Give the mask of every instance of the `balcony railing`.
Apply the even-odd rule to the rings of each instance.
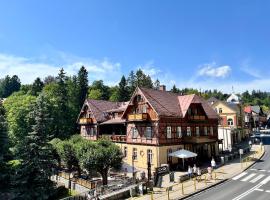
[[[83,118],[79,119],[79,124],[93,124],[94,122],[93,118]]]
[[[128,121],[146,121],[148,118],[148,114],[146,113],[142,113],[138,114],[129,114],[128,117]]]
[[[204,115],[191,115],[187,117],[189,118],[187,119],[194,120],[205,120],[206,119]]]
[[[100,135],[100,138],[104,138],[110,140],[114,142],[126,142],[126,135]]]

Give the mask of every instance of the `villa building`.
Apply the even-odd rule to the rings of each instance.
[[[165,86],[161,86],[160,90],[141,88],[137,87],[132,96],[128,104],[115,103],[103,101],[90,100],[86,100],[79,117],[78,121],[81,126],[81,134],[84,138],[95,140],[104,135],[108,135],[122,150],[124,157],[124,162],[123,166],[127,171],[131,172],[134,166],[137,171],[146,171],[148,162],[150,162],[152,171],[163,164],[167,164],[171,165],[183,162],[176,158],[171,158],[168,154],[180,149],[186,149],[194,152],[198,154],[198,160],[209,159],[213,156],[218,156],[218,115],[207,103],[204,99],[196,95],[180,95],[170,92],[165,91]],[[87,121],[90,117],[92,119]]]
[[[244,128],[244,114],[242,106],[241,106],[239,97],[235,94],[233,94],[229,96],[229,98],[225,101],[221,101],[215,98],[211,98],[207,100],[210,106],[214,109],[219,116],[218,138],[223,140],[223,144],[220,148],[224,150],[230,149],[232,148],[234,144],[241,142],[246,136],[247,135],[249,130]]]

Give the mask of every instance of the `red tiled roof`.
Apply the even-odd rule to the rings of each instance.
[[[151,89],[145,88],[139,88],[148,101],[153,107],[157,113],[161,116],[181,116],[181,113],[179,103],[177,98],[177,94],[170,92],[158,90]]]
[[[95,118],[98,122],[102,122],[107,120],[106,115],[106,111],[119,108],[119,106],[122,104],[119,102],[113,102],[101,100],[86,99],[88,100],[86,100],[91,110],[92,111]]]
[[[144,88],[139,88],[142,92],[145,97],[154,109],[158,114],[159,116],[178,117],[185,117],[185,115],[191,103],[197,103],[201,104],[208,118],[218,118],[218,116],[214,110],[208,104],[203,98],[199,96],[194,94],[190,95],[186,95],[180,96],[177,94],[171,92],[152,89]]]
[[[249,113],[253,112],[252,111],[251,106],[247,106],[245,107],[244,108],[244,112]]]

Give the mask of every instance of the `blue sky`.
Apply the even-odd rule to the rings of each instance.
[[[75,74],[82,64],[88,68],[90,81],[103,79],[106,84],[113,85],[117,83],[122,75],[127,75],[130,71],[141,68],[154,79],[159,78],[162,84],[166,84],[169,89],[174,83],[179,87],[194,87],[202,90],[215,88],[229,93],[233,85],[236,92],[255,89],[270,91],[270,5],[269,1],[226,0],[222,1],[194,1],[190,0],[170,1],[139,0],[135,1],[121,0],[94,1],[86,0],[67,1],[61,0],[54,1],[23,0],[6,1],[0,0],[0,77],[10,74],[18,74],[23,83],[31,83],[36,76],[44,77],[49,74],[56,75],[60,67],[64,67],[68,74]]]

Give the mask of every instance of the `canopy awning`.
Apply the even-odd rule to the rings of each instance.
[[[180,150],[179,150],[169,154],[169,156],[181,158],[189,158],[196,157],[197,155],[197,154],[187,150],[183,149],[182,149]]]

